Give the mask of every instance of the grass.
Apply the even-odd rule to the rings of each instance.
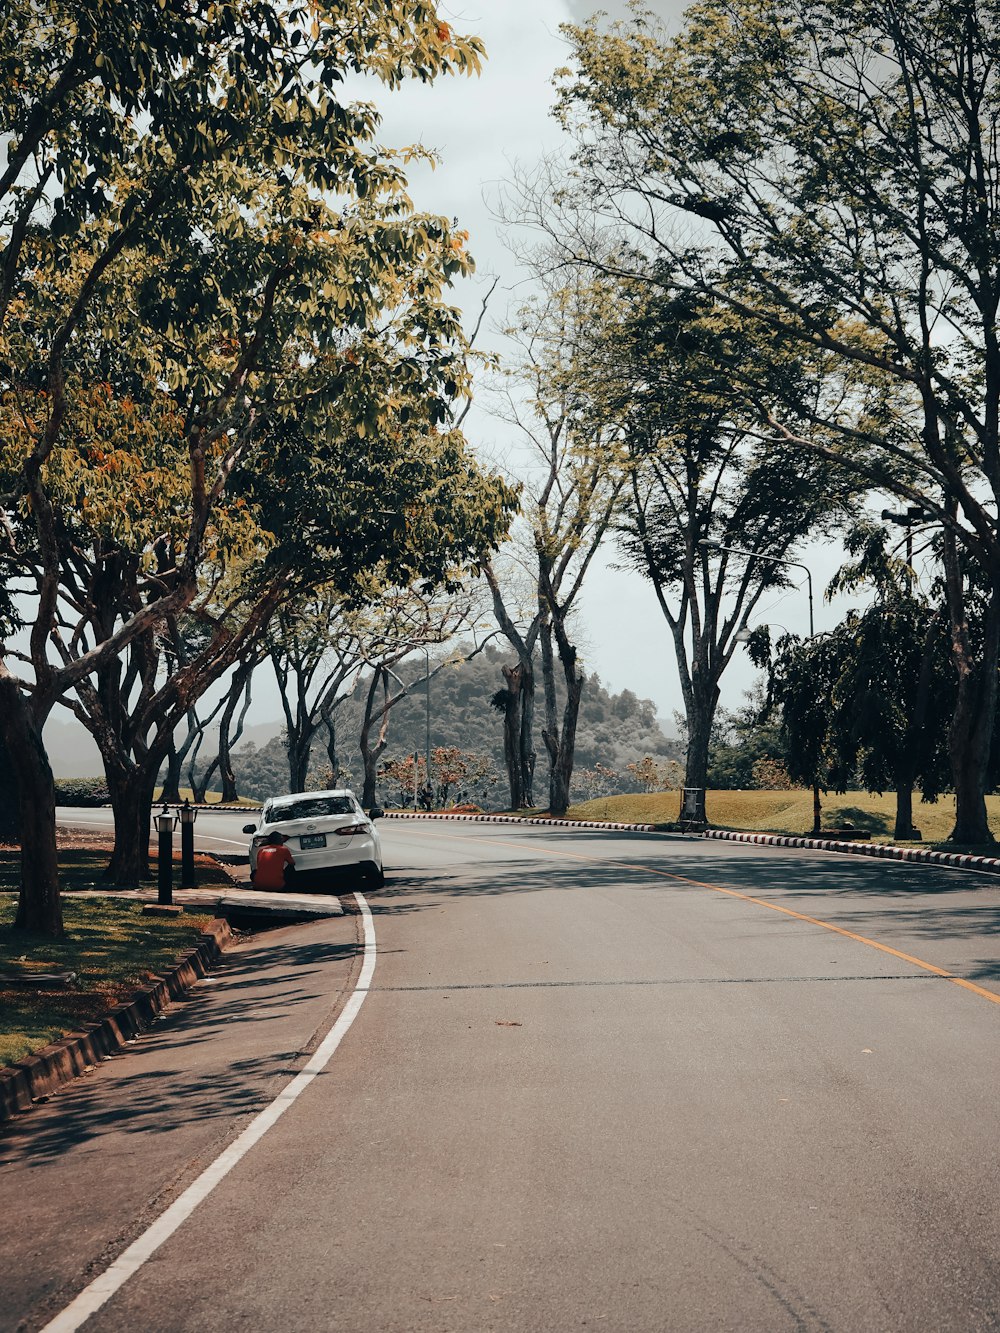
[[[711,825],[730,829],[787,834],[809,834],[813,823],[812,794],[809,790],[786,791],[709,791],[706,795],[706,812]],[[865,831],[869,841],[892,841],[895,816],[895,799],[891,792],[880,796],[856,791],[842,794],[825,793],[822,799],[822,826],[837,827],[848,824]],[[680,792],[668,792],[599,798],[570,807],[567,818],[662,824],[674,823],[679,816]],[[933,804],[914,799],[913,817],[927,845],[946,841],[954,823],[954,798],[946,795]],[[987,809],[992,829],[1000,838],[1000,796],[987,796]]]
[[[78,974],[72,989],[43,991],[0,988],[0,1068],[102,1016],[150,978],[169,966],[179,954],[192,944],[211,919],[210,914],[184,912],[179,918],[143,917],[141,903],[123,899],[79,894],[98,885],[108,854],[103,850],[61,850],[60,858],[65,936],[61,939],[14,930],[18,851],[0,850],[0,972],[70,970]],[[229,886],[231,882],[216,865],[197,865],[199,882]]]
[[[250,806],[259,808],[263,803],[251,797],[237,796],[235,804]],[[209,792],[205,794],[204,806],[220,804],[220,794],[216,792]],[[178,790],[181,801],[188,800],[193,803],[193,792],[191,788],[179,787]],[[162,787],[155,788],[154,804],[159,800]]]
[[[107,890],[109,886],[102,877],[111,853],[110,841],[105,847],[59,847],[60,884],[64,894]],[[198,887],[219,887],[226,890],[232,887],[232,881],[215,861],[205,855],[195,853],[195,870]],[[0,890],[16,891],[19,883],[20,852],[17,848],[2,847],[0,851]],[[175,847],[174,856],[176,887],[180,852]],[[154,876],[145,881],[149,887],[154,887],[156,882]]]

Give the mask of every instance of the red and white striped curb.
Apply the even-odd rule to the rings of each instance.
[[[919,863],[926,863],[977,870],[987,873],[1000,874],[1000,857],[985,857],[968,854],[944,852],[921,848],[905,848],[892,845],[754,833],[709,829],[704,832],[704,837],[774,846],[786,846],[831,851],[852,855]]]
[[[608,822],[541,817],[438,812],[429,812],[406,810],[388,810],[384,812],[384,818],[421,819],[527,825],[542,825],[572,828],[586,828],[627,831],[657,832],[656,825],[618,822]]]

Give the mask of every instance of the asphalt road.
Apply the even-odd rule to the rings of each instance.
[[[387,887],[369,896],[378,956],[370,985],[353,992],[363,962],[359,915],[253,939],[144,1039],[0,1136],[0,1274],[10,1296],[0,1303],[0,1328],[39,1329],[170,1204],[302,1066],[352,993],[361,1007],[328,1064],[208,1196],[86,1324],[88,1330],[508,1331],[565,1330],[1000,1330],[1000,883],[975,873],[693,839],[477,824],[384,821]],[[198,833],[222,839],[233,830],[206,815]]]

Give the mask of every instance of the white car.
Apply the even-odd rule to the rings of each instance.
[[[312,878],[315,872],[346,871],[357,870],[367,884],[379,888],[384,882],[381,842],[373,821],[383,814],[379,808],[366,814],[351,790],[334,790],[296,793],[267,800],[257,823],[244,826],[243,832],[251,834],[250,855],[251,876],[255,875],[258,850],[274,832],[281,833],[294,860],[296,881],[300,876]]]

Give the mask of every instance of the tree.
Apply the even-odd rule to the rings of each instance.
[[[574,785],[581,799],[588,800],[617,793],[621,785],[621,773],[598,762],[591,767],[578,768],[574,775]]]
[[[379,779],[384,783],[395,783],[398,787],[401,805],[415,805],[415,793],[427,785],[426,763],[423,757],[415,751],[401,759],[387,759],[382,762],[378,772]]]
[[[183,631],[169,617],[166,635],[154,627],[135,639],[124,657],[111,658],[98,669],[96,685],[81,681],[72,708],[92,731],[103,753],[116,816],[116,847],[109,872],[117,884],[134,884],[145,870],[149,808],[157,776],[176,731],[199,698],[228,671],[260,655],[267,628],[280,609],[294,599],[303,606],[315,580],[324,584],[326,598],[362,605],[376,594],[401,617],[408,614],[412,599],[401,593],[396,599],[382,587],[382,553],[395,540],[394,565],[406,576],[436,581],[455,575],[445,560],[467,561],[497,538],[494,524],[504,510],[494,508],[494,482],[467,459],[458,440],[421,429],[418,404],[406,408],[409,426],[403,434],[411,466],[400,470],[391,451],[352,453],[338,437],[312,442],[314,469],[307,485],[273,499],[260,478],[244,477],[240,497],[248,513],[266,517],[273,530],[260,528],[249,558],[223,557],[186,615]],[[353,635],[365,635],[364,651],[381,642],[385,617],[374,627],[355,620]],[[395,513],[428,509],[402,538],[394,535]],[[84,629],[103,606],[93,598],[82,600]],[[280,468],[285,458],[283,439],[274,437],[268,454]],[[164,647],[178,645],[164,670]],[[449,505],[451,491],[461,492],[461,504]],[[113,617],[117,601],[113,597],[106,610]],[[378,513],[380,505],[388,506],[389,519]],[[429,495],[441,513],[427,506]]]
[[[763,790],[787,790],[793,785],[788,773],[784,755],[785,747],[780,732],[780,719],[766,713],[763,687],[757,687],[748,696],[744,705],[732,711],[723,708],[717,709],[710,750],[708,782],[710,789]]]
[[[505,684],[491,696],[490,706],[502,715],[504,764],[507,770],[511,810],[529,808],[534,805],[533,786],[536,756],[533,741],[534,702],[535,696],[534,653],[541,624],[537,609],[526,625],[520,625],[508,607],[495,565],[490,561],[483,570],[493,598],[495,618],[504,636],[515,650],[517,658],[514,664],[504,663],[499,667]]]
[[[763,437],[769,402],[752,396],[726,372],[732,362],[751,363],[759,356],[755,333],[723,308],[687,294],[670,301],[651,294],[648,283],[618,282],[618,322],[608,324],[597,358],[605,393],[616,401],[631,462],[630,483],[620,528],[623,545],[636,567],[650,580],[671,635],[684,705],[688,743],[684,786],[703,791],[707,786],[713,728],[722,677],[737,647],[737,635],[767,590],[786,585],[798,544],[808,535],[833,529],[852,491],[841,472],[823,460]]]
[[[850,467],[868,483],[923,507],[942,528],[948,612],[958,687],[948,744],[957,805],[953,838],[974,844],[991,841],[984,800],[996,708],[1000,617],[1000,552],[994,516],[1000,495],[1000,247],[1000,99],[997,95],[1000,20],[994,7],[940,0],[921,5],[884,5],[871,0],[731,0],[694,8],[684,31],[672,41],[639,18],[630,26],[567,29],[574,61],[562,84],[560,115],[576,137],[575,166],[587,209],[619,220],[644,256],[657,255],[670,282],[728,305],[797,356],[823,353],[826,371],[821,381],[773,376],[790,413],[771,415],[772,434]],[[978,660],[971,637],[962,552],[980,569],[989,589]]]
[[[390,713],[421,681],[426,685],[448,666],[474,658],[488,644],[490,636],[466,649],[444,654],[432,668],[429,657],[429,647],[443,644],[474,624],[477,600],[457,587],[451,594],[436,597],[422,596],[410,589],[399,590],[394,598],[382,597],[376,633],[372,634],[366,648],[366,664],[373,669],[367,688],[359,738],[364,774],[363,805],[375,805],[378,763],[388,744]],[[397,670],[404,660],[421,650],[426,652],[424,675],[412,680],[405,681]],[[376,712],[378,721],[373,745],[372,732],[376,725]],[[424,784],[428,780],[425,761]]]
[[[417,398],[421,379],[441,423],[463,379],[458,324],[439,296],[450,274],[466,265],[461,240],[441,221],[411,215],[399,165],[373,148],[376,117],[371,107],[344,107],[332,93],[347,70],[372,72],[387,82],[477,66],[480,44],[457,38],[426,4],[352,2],[349,15],[340,4],[281,10],[266,4],[230,3],[190,10],[144,3],[126,16],[106,3],[73,12],[68,43],[62,7],[17,4],[4,15],[8,68],[0,126],[13,145],[0,181],[0,230],[5,244],[0,285],[0,387],[7,560],[37,596],[29,653],[30,676],[17,677],[0,661],[0,724],[19,771],[23,816],[22,889],[18,925],[60,933],[51,777],[41,740],[41,726],[54,704],[147,631],[191,605],[226,487],[261,441],[261,424],[297,421],[305,437],[333,404],[352,409],[357,440],[372,436],[382,423],[364,373],[374,345],[385,355],[385,310],[398,308],[393,360],[411,372],[410,390]],[[62,581],[73,564],[64,540],[103,462],[80,451],[77,422],[96,386],[124,413],[137,402],[175,412],[176,428],[159,438],[171,441],[187,483],[169,525],[173,564],[142,553],[143,594],[138,605],[123,600],[108,637],[87,643],[66,635],[56,664],[47,656],[68,600]],[[135,362],[124,380],[93,365],[125,348]],[[117,479],[130,497],[150,458]],[[76,463],[75,486],[59,490]]]
[[[527,563],[536,608],[524,632],[517,629],[507,608],[494,566],[485,568],[498,625],[518,652],[518,667],[505,669],[506,693],[494,696],[497,705],[503,702],[511,759],[516,719],[518,772],[510,764],[512,808],[531,803],[531,779],[524,750],[530,743],[534,681],[532,649],[538,637],[546,714],[542,735],[549,761],[549,811],[561,817],[568,807],[580,704],[585,678],[578,650],[570,636],[570,622],[588,571],[610,525],[628,474],[619,445],[617,424],[595,409],[595,394],[579,351],[587,329],[608,316],[608,290],[597,283],[549,283],[543,296],[519,310],[517,326],[509,331],[519,349],[519,363],[508,373],[517,386],[506,394],[508,416],[518,427],[531,452],[524,510],[530,554]],[[562,712],[556,688],[556,661],[562,674]]]
[[[365,659],[366,648],[362,616],[352,616],[342,593],[320,588],[298,603],[286,605],[273,618],[267,631],[267,646],[278,687],[284,717],[290,792],[305,791],[313,741],[321,726],[333,727],[336,707],[352,692]]]
[[[660,764],[652,756],[645,756],[639,761],[626,764],[627,770],[646,792],[654,792],[676,790],[681,786],[683,775],[679,765],[673,760]]]
[[[948,720],[955,708],[956,682],[949,642],[948,620],[940,578],[933,583],[930,597],[920,597],[914,590],[914,574],[909,555],[906,565],[889,553],[884,528],[861,522],[848,533],[846,546],[855,559],[844,566],[831,581],[829,592],[852,591],[867,585],[875,590],[875,602],[865,611],[848,618],[841,639],[842,673],[835,701],[840,771],[857,771],[867,790],[881,791],[890,787],[896,792],[895,838],[904,839],[920,837],[912,818],[912,790],[919,784],[924,800],[934,800],[948,784],[947,744]]]
[[[802,782],[816,782],[841,792],[859,782],[868,791],[894,790],[896,794],[895,838],[907,840],[920,836],[913,826],[912,791],[918,783],[925,800],[935,800],[948,779],[945,746],[947,719],[954,700],[954,676],[948,650],[947,625],[942,611],[908,597],[876,605],[861,613],[851,612],[835,630],[804,643],[790,636],[778,641],[776,660],[771,664],[768,694],[769,706],[779,708],[788,774]]]

